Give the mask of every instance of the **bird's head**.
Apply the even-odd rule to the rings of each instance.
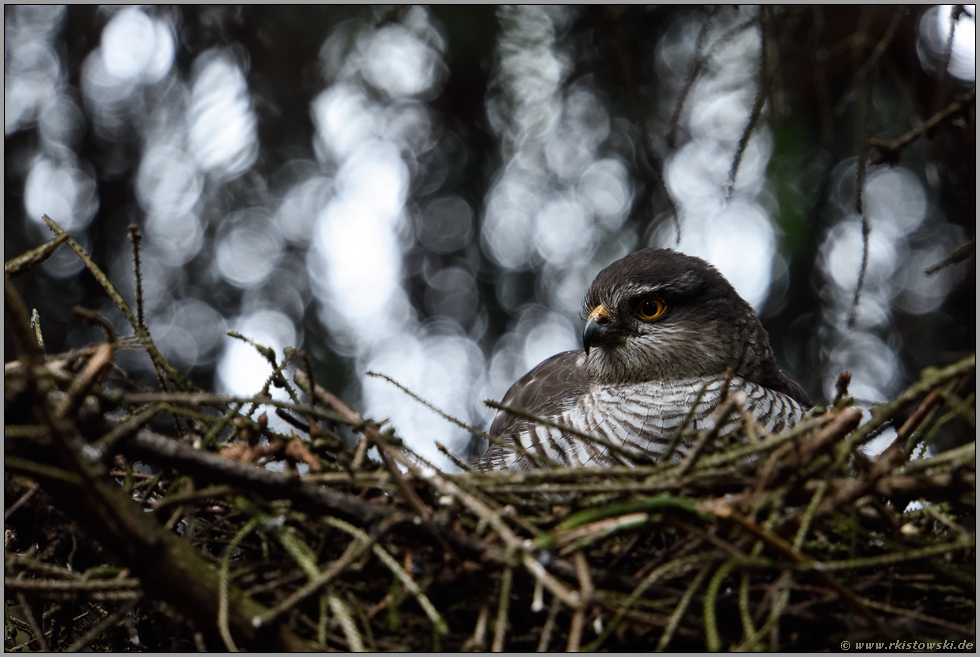
[[[633,253],[613,263],[598,274],[585,296],[583,345],[587,356],[587,367],[593,380],[611,385],[656,380],[675,380],[683,377],[717,375],[732,367],[736,373],[752,381],[767,377],[769,368],[778,373],[766,333],[751,307],[716,269],[701,259],[668,250],[650,248]]]

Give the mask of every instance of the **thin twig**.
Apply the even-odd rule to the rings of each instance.
[[[656,647],[656,652],[664,652],[666,650],[697,591],[710,571],[710,565],[706,564],[698,573],[688,586],[682,598],[672,614],[668,623]]]
[[[513,577],[513,567],[508,563],[504,568],[498,602],[498,606],[491,652],[502,652],[508,624],[508,615]]]
[[[30,627],[35,639],[38,643],[39,652],[50,652],[51,649],[46,636],[41,627],[38,623],[28,602],[25,595],[21,591],[17,591],[15,595],[21,610],[27,621]]]
[[[684,105],[691,88],[706,64],[725,46],[731,41],[744,32],[760,23],[761,16],[757,16],[731,28],[712,43],[710,50],[699,56],[701,35],[699,34],[693,65],[685,81],[685,85],[680,94],[674,108],[669,124],[667,139],[668,144],[671,148],[675,148],[677,125]],[[711,18],[701,27],[704,31],[710,24]],[[711,16],[715,16],[718,11],[714,11]]]
[[[735,399],[728,399],[719,406],[705,422],[705,426],[681,463],[675,471],[676,476],[683,476],[692,470],[706,447],[716,439],[736,405]]]
[[[463,643],[460,649],[461,652],[481,652],[485,650],[485,642],[490,608],[488,604],[483,604],[480,608],[475,628],[472,636]]]
[[[361,636],[346,604],[338,597],[334,594],[328,593],[326,597],[329,607],[336,617],[347,640],[348,646],[351,652],[364,652],[364,647],[363,640]]]
[[[936,113],[920,125],[892,141],[878,138],[869,138],[866,144],[879,150],[872,159],[872,164],[896,161],[899,154],[906,148],[917,140],[935,131],[937,127],[963,113],[970,105],[975,103],[976,89],[974,87],[958,97],[945,108]],[[971,254],[975,249],[975,244],[971,242],[956,252],[954,257],[964,249],[968,249]]]
[[[903,552],[882,554],[877,556],[835,561],[821,561],[809,560],[799,564],[798,569],[803,570],[816,570],[822,572],[857,569],[862,568],[879,568],[889,565],[910,561],[918,560],[945,553],[963,549],[968,549],[976,546],[976,534],[967,534],[952,542],[928,546]]]
[[[975,256],[976,249],[975,240],[957,249],[946,258],[938,263],[927,268],[924,273],[929,277],[952,265],[962,263]]]
[[[349,523],[329,516],[324,516],[321,520],[328,525],[341,530],[354,537],[353,541],[348,545],[343,554],[321,573],[319,572],[306,584],[261,616],[252,620],[257,627],[271,624],[302,601],[318,592],[341,574],[363,554],[366,550],[375,546],[377,537],[372,537]],[[384,533],[383,527],[387,527],[396,519],[392,518],[382,525],[379,535]]]
[[[666,136],[667,146],[672,149],[676,147],[677,130],[682,110],[689,94],[709,58],[704,55],[704,47],[709,31],[714,19],[722,9],[722,5],[717,5],[711,11],[700,28],[695,44],[695,48],[691,61],[691,65],[680,93],[674,105],[674,109],[668,123],[668,130]]]
[[[471,433],[487,437],[484,432],[474,427],[463,422],[451,415],[443,411],[389,376],[382,373],[368,371],[364,373],[370,377],[379,378],[384,380],[397,388],[424,406],[455,425]]]
[[[101,270],[92,260],[89,254],[69,235],[66,239],[68,244],[82,260],[86,266],[107,293],[108,293],[140,338],[142,344],[150,356],[161,377],[165,376],[176,384],[179,389],[186,391],[196,391],[201,390],[181,373],[169,364],[156,347],[148,331],[139,323],[137,318],[116,289]],[[65,231],[46,215],[42,215],[42,219],[57,236],[68,235]]]
[[[585,622],[585,613],[589,602],[594,592],[594,586],[585,554],[581,550],[574,552],[574,562],[579,583],[579,593],[581,606],[573,612],[566,652],[578,652],[581,642],[581,638]]]
[[[585,652],[595,652],[619,626],[629,610],[648,588],[673,571],[701,562],[707,563],[724,557],[724,553],[717,551],[706,552],[676,559],[659,567],[648,575],[643,581],[627,598],[622,604],[609,624],[605,627],[600,636],[587,646]]]
[[[72,643],[65,651],[70,653],[81,651],[104,632],[115,625],[133,610],[141,598],[136,598],[126,602],[118,609],[113,613],[103,619],[82,636]]]
[[[776,581],[772,588],[779,589],[766,623],[756,632],[747,638],[743,644],[735,648],[736,653],[753,650],[778,623],[788,603],[792,580],[792,573],[784,571]],[[777,650],[778,646],[772,649]]]
[[[42,351],[44,351],[45,345],[40,324],[40,317],[36,308],[32,309],[31,321],[31,325],[34,330],[37,343]]]
[[[875,72],[882,57],[893,39],[902,20],[908,12],[908,7],[904,5],[899,5],[895,9],[890,22],[883,35],[868,58],[860,67],[855,74],[848,89],[843,95],[835,110],[837,116],[842,115],[847,106],[855,97],[867,77]]]
[[[768,71],[768,60],[766,30],[766,22],[761,16],[763,12],[768,11],[765,5],[759,7],[761,23],[760,27],[761,51],[759,70],[759,78],[756,94],[748,121],[740,137],[730,168],[726,190],[724,199],[726,203],[731,199],[734,189],[740,164],[751,137],[762,116],[762,111],[769,96],[775,76]]]
[[[5,274],[13,278],[25,273],[46,260],[63,244],[68,240],[69,235],[65,233],[17,257],[5,262],[4,268]]]
[[[665,448],[663,453],[658,460],[660,462],[669,462],[677,448],[685,431],[690,424],[693,417],[707,389],[708,384],[706,381],[699,389],[697,394],[688,409],[682,421],[675,430],[673,435]]]
[[[39,483],[32,481],[28,489],[15,503],[5,510],[4,515],[5,521],[9,519],[11,515],[31,498],[39,489]]]
[[[630,112],[634,118],[634,124],[639,126],[643,145],[643,153],[656,187],[660,192],[668,208],[668,212],[677,229],[677,242],[680,243],[681,231],[681,223],[677,205],[665,183],[663,176],[663,163],[655,148],[643,110],[644,106],[640,99],[639,86],[634,73],[631,59],[624,46],[625,42],[618,23],[607,10],[602,14],[604,25],[610,36],[623,85],[627,91]],[[642,204],[636,203],[634,207],[639,208]]]
[[[261,519],[258,515],[248,521],[233,537],[226,548],[219,570],[219,592],[217,622],[219,633],[227,649],[231,652],[239,652],[231,634],[229,626],[229,570],[230,560],[239,543],[261,523]]]
[[[558,613],[561,608],[561,600],[554,598],[550,607],[547,619],[542,629],[542,631],[536,651],[540,653],[547,651],[551,636],[554,628]]]
[[[139,227],[135,224],[130,224],[128,228],[128,237],[133,246],[133,252],[135,283],[138,325],[145,330],[147,330],[144,314],[143,293],[142,277],[140,255],[140,244],[142,237]]]

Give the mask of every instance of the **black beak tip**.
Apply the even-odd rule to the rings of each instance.
[[[601,342],[609,333],[608,327],[598,323],[593,319],[589,319],[584,329],[582,339],[583,347],[587,356],[593,346]]]

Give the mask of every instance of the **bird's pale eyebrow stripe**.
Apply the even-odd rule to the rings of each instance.
[[[671,287],[665,284],[642,285],[634,284],[629,284],[622,287],[621,298],[630,298],[639,296],[663,293]]]

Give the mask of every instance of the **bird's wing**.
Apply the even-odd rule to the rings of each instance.
[[[563,409],[583,392],[588,389],[589,379],[585,363],[585,354],[580,349],[561,353],[546,359],[512,385],[501,401],[501,405],[521,409],[540,417],[557,418]],[[490,435],[503,437],[509,444],[508,436],[522,431],[534,422],[505,411],[498,411],[489,430]],[[483,460],[491,459],[503,452],[503,448],[492,444]]]

